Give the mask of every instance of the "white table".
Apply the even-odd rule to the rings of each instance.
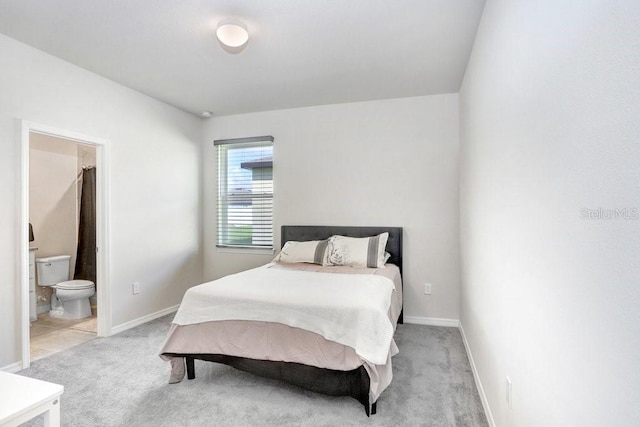
[[[60,425],[60,397],[64,390],[64,386],[27,377],[0,371],[0,426],[17,426],[43,413],[45,426],[50,427],[56,427]]]

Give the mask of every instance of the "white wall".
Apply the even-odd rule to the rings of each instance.
[[[214,118],[204,123],[204,209],[205,245],[204,277],[209,280],[270,261],[274,256],[223,252],[215,248],[216,206],[216,158],[212,141],[216,139],[270,135],[274,135],[274,218],[278,249],[280,226],[284,224],[325,225],[387,225],[404,227],[405,316],[458,319],[459,269],[458,252],[458,95],[451,94],[435,96],[302,108]],[[433,294],[429,296],[423,294],[423,283],[433,282]]]
[[[533,1],[489,0],[486,5],[460,95],[461,145],[461,242],[462,264],[461,321],[496,425],[502,426],[640,426],[640,262],[640,219],[584,219],[585,209],[627,209],[630,215],[640,209],[640,1]],[[513,381],[513,408],[506,407],[505,376]]]
[[[111,180],[110,211],[112,324],[116,326],[178,304],[186,288],[201,281],[200,160],[201,123],[200,119],[8,38],[0,35],[0,50],[3,64],[0,70],[0,196],[4,202],[0,207],[0,300],[4,303],[0,315],[0,369],[20,361],[20,313],[18,227],[20,160],[20,119],[110,140],[111,150]],[[130,290],[133,281],[142,282],[142,293],[134,296]]]

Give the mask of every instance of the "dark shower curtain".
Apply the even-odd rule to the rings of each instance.
[[[83,170],[82,177],[82,184],[80,204],[80,214],[77,253],[74,275],[74,279],[79,280],[89,280],[96,283],[97,270],[96,267],[96,170],[94,166]]]

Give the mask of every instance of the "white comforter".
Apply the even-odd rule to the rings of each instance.
[[[395,286],[392,280],[382,276],[367,274],[343,274],[300,271],[272,268],[274,264],[267,265],[232,275],[191,288],[186,293],[173,323],[183,325],[222,320],[239,320],[275,322],[317,333],[330,340],[353,348],[360,357],[373,364],[382,365],[387,362],[392,348],[393,326],[388,316],[391,296]]]

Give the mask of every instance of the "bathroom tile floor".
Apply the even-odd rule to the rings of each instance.
[[[38,315],[37,320],[31,324],[30,334],[31,360],[34,361],[90,340],[96,338],[97,320],[95,316],[83,319],[68,319],[52,317],[47,313]]]

